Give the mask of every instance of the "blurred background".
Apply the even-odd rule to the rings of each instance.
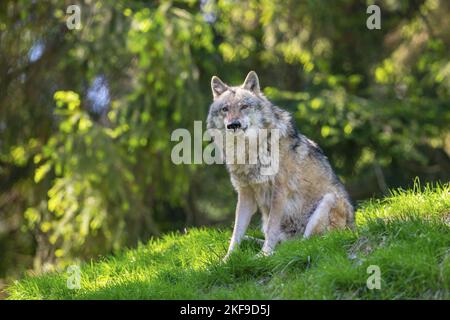
[[[445,0],[328,1],[324,0],[304,1],[284,0],[120,1],[2,0],[0,4],[0,284],[21,276],[26,269],[41,272],[78,260],[94,258],[133,246],[169,231],[208,225],[231,227],[236,199],[225,168],[219,165],[173,165],[170,156],[174,143],[169,140],[175,128],[193,129],[193,120],[205,120],[211,99],[210,78],[217,74],[227,83],[240,84],[249,70],[255,70],[269,99],[292,112],[299,130],[320,144],[356,202],[387,194],[390,188],[411,186],[417,176],[421,182],[447,182],[450,177],[450,61],[450,2]],[[369,30],[366,26],[367,6],[375,3],[381,7],[381,30]],[[81,11],[80,30],[67,28],[67,6],[77,4]]]

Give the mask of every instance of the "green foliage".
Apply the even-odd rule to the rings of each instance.
[[[117,249],[123,240],[124,225],[123,218],[129,210],[140,210],[133,205],[139,201],[135,199],[138,187],[131,172],[126,155],[122,149],[114,142],[115,132],[110,129],[93,122],[88,114],[80,108],[79,95],[71,91],[57,91],[54,95],[57,107],[54,112],[59,119],[59,129],[43,147],[41,152],[35,154],[34,159],[36,166],[34,181],[39,183],[51,174],[51,182],[47,195],[47,205],[27,209],[25,216],[31,228],[35,227],[48,236],[48,241],[56,248],[55,253],[56,257],[61,257],[72,250],[84,248],[86,239],[90,235],[94,235],[96,241],[88,247],[95,250],[96,245],[111,246]]]
[[[449,226],[450,186],[433,188],[429,187],[423,192],[417,190],[399,191],[384,200],[364,203],[357,214],[358,226],[355,232],[346,231],[332,232],[322,237],[316,237],[306,240],[292,240],[279,245],[274,255],[266,258],[255,258],[259,248],[255,243],[244,242],[239,251],[226,263],[221,262],[230,233],[213,229],[189,229],[187,234],[172,233],[134,249],[124,251],[112,257],[81,266],[81,289],[71,290],[66,287],[67,273],[62,272],[27,278],[17,282],[8,289],[11,299],[418,299],[450,299],[450,230]],[[371,265],[379,266],[381,273],[381,290],[369,290],[366,285],[369,275],[366,268]]]

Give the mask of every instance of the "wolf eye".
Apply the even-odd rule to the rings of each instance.
[[[225,112],[229,111],[228,110],[228,108],[229,107],[226,106],[222,107],[222,111]]]
[[[244,105],[241,106],[241,110],[247,109],[249,106],[244,104]]]

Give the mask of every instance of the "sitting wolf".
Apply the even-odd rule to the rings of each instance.
[[[278,147],[279,151],[279,164],[278,171],[270,175],[262,175],[262,163],[250,164],[242,164],[226,163],[232,183],[238,194],[234,229],[227,254],[224,259],[226,260],[243,238],[252,216],[258,207],[262,215],[264,239],[261,254],[270,256],[278,242],[301,234],[306,238],[316,234],[320,234],[332,228],[354,227],[354,211],[345,188],[334,173],[326,157],[318,145],[297,131],[289,113],[274,105],[261,93],[257,74],[251,70],[241,86],[228,86],[215,76],[212,77],[211,84],[214,100],[210,107],[206,128],[215,130],[225,135],[247,135],[250,130],[277,129],[279,133]],[[226,158],[226,151],[222,152]]]

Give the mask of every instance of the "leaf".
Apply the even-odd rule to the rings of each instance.
[[[35,183],[39,183],[46,175],[50,170],[52,166],[52,165],[51,161],[47,161],[46,163],[37,168],[35,172],[34,179]]]

